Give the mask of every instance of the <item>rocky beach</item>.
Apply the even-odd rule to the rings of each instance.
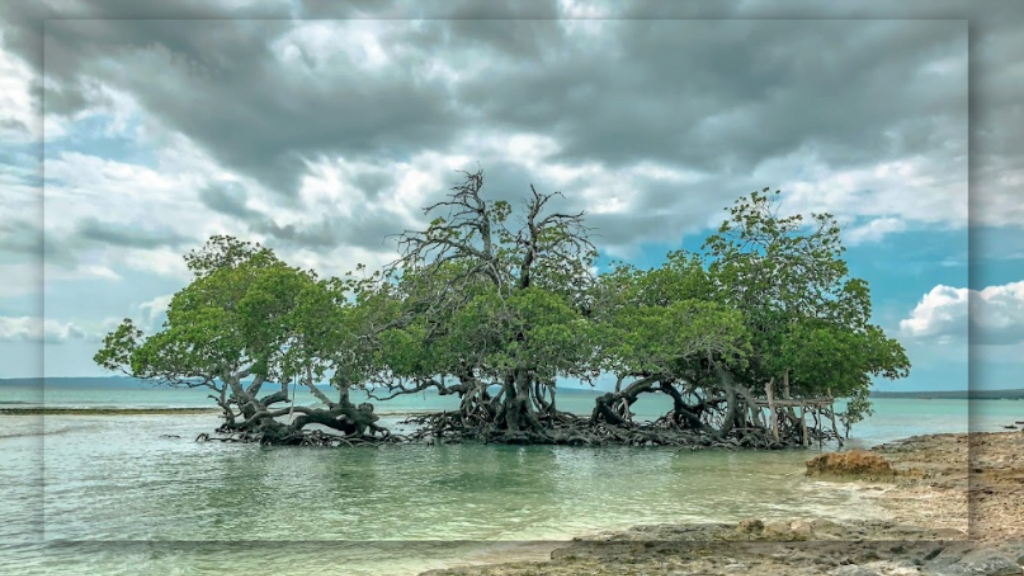
[[[877,446],[868,451],[852,451],[820,456],[808,462],[808,481],[833,483],[839,488],[855,490],[886,519],[837,522],[822,518],[802,518],[768,522],[754,517],[738,523],[640,525],[624,531],[593,534],[553,548],[547,561],[518,561],[423,572],[422,576],[566,576],[575,574],[641,576],[696,574],[717,575],[946,576],[961,575],[1006,576],[1024,573],[1024,431],[996,433],[946,434],[919,436]]]

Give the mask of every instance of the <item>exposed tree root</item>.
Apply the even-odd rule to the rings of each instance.
[[[286,436],[273,436],[267,435],[262,432],[242,432],[230,430],[222,427],[217,430],[217,435],[202,433],[196,438],[196,442],[217,441],[231,443],[258,443],[264,445],[337,447],[378,446],[388,444],[394,444],[411,441],[413,439],[401,435],[389,434],[380,436],[357,434],[345,436],[327,433],[317,430],[308,430],[298,431]]]
[[[610,424],[559,412],[543,432],[533,429],[511,431],[473,422],[467,424],[460,413],[443,412],[407,418],[403,423],[419,425],[418,429],[408,436],[410,440],[440,443],[454,443],[468,441],[488,443],[599,446],[619,445],[624,446],[668,446],[694,450],[711,449],[759,449],[772,450],[803,446],[802,434],[787,434],[776,441],[769,430],[755,427],[733,428],[724,435],[676,426],[664,418],[655,423],[630,423]],[[814,431],[811,435],[817,439],[820,434],[823,440],[829,439],[826,432]]]
[[[775,450],[841,439],[836,431],[823,426],[824,421],[816,418],[811,425],[783,410],[774,431],[747,390],[723,396],[700,396],[663,383],[657,388],[653,379],[647,379],[620,391],[599,396],[591,416],[578,416],[555,409],[553,393],[549,402],[540,390],[534,395],[521,391],[522,402],[509,401],[501,395],[491,398],[482,385],[468,390],[458,411],[413,416],[401,424],[417,426],[414,431],[404,436],[394,434],[376,423],[379,419],[371,404],[353,405],[344,394],[341,402],[329,404],[325,410],[300,407],[269,409],[268,404],[287,401],[287,395],[279,393],[257,400],[252,397],[241,413],[228,412],[216,436],[202,434],[196,439],[292,446],[375,446],[405,442],[456,443],[469,441],[482,443],[596,446],[665,446],[691,450],[714,449],[746,449]],[[639,393],[667,391],[674,399],[673,410],[653,422],[634,422],[629,410]],[[305,429],[312,424],[327,427],[330,431]],[[287,415],[295,417],[289,422],[276,420]]]
[[[787,434],[776,441],[769,430],[755,427],[733,428],[723,435],[674,426],[671,418],[663,418],[653,423],[610,424],[605,422],[594,423],[588,418],[562,413],[546,419],[549,426],[542,431],[532,428],[512,431],[477,422],[465,423],[461,414],[453,411],[410,417],[401,423],[419,427],[408,435],[393,434],[385,428],[377,427],[378,434],[337,435],[317,430],[292,430],[288,434],[270,433],[263,431],[240,431],[228,425],[221,426],[214,435],[200,434],[195,441],[216,441],[234,443],[257,443],[267,445],[337,447],[377,446],[412,442],[442,444],[469,442],[521,445],[623,446],[672,447],[691,450],[718,449],[732,450],[743,449],[776,450],[803,446],[801,434]],[[830,440],[826,431],[813,431],[814,437]]]

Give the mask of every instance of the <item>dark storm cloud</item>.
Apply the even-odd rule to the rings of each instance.
[[[77,223],[73,231],[63,234],[44,232],[38,223],[20,219],[9,219],[0,223],[0,263],[10,260],[14,262],[33,261],[38,262],[41,257],[49,264],[69,268],[80,266],[82,252],[98,245],[103,245],[139,249],[151,249],[165,247],[175,248],[193,242],[193,239],[185,237],[165,228],[147,229],[119,223],[102,222],[95,219],[85,219]]]
[[[534,186],[539,193],[550,193],[561,191],[559,186],[540,175],[532,172],[523,165],[516,163],[499,159],[494,159],[482,164],[474,164],[464,169],[471,172],[481,168],[484,172],[484,187],[481,194],[488,202],[503,201],[508,202],[512,207],[517,207],[531,197],[530,185]],[[467,180],[462,172],[453,171],[443,180],[451,186],[461,184]],[[557,198],[552,200],[550,207],[554,208],[564,200]]]
[[[382,251],[388,246],[385,237],[403,231],[404,217],[394,213],[360,206],[352,210],[353,215],[349,217],[334,215],[325,216],[315,222],[303,222],[296,224],[279,224],[269,213],[247,206],[248,195],[244,186],[236,182],[217,182],[201,189],[199,195],[201,202],[215,212],[235,218],[245,223],[249,231],[271,237],[279,244],[314,249],[331,249],[344,245],[358,246],[373,251]],[[354,177],[353,182],[371,200],[393,186],[394,180],[390,174],[379,172],[363,172]]]
[[[457,20],[429,23],[444,34],[411,33],[388,40],[410,42],[430,38],[421,48],[487,46],[495,66],[456,85],[457,109],[445,85],[416,79],[414,73],[369,75],[315,70],[316,80],[274,61],[268,45],[288,28],[284,21],[52,21],[47,28],[47,73],[69,82],[90,71],[89,60],[109,53],[124,64],[114,81],[131,90],[157,117],[205,146],[220,161],[285,193],[294,192],[306,156],[327,152],[358,156],[412,153],[449,144],[473,115],[482,123],[519,130],[554,131],[564,143],[563,158],[625,165],[644,157],[710,170],[748,170],[762,159],[819,140],[853,150],[884,147],[881,131],[914,114],[931,119],[936,112],[902,96],[923,57],[962,52],[967,30],[955,22],[938,31],[935,23],[916,24],[703,22],[606,22],[612,36],[567,46],[554,2],[485,6],[467,1],[445,6],[444,15]],[[95,2],[82,13],[138,16],[127,4]],[[210,18],[225,12],[196,4],[182,8],[181,13]],[[166,50],[166,55],[140,60],[136,52],[156,45]],[[62,92],[60,110],[73,109],[74,91]],[[962,86],[933,84],[933,90],[955,92]],[[144,68],[158,69],[165,80],[157,82]],[[282,15],[281,7],[262,10],[258,15]],[[15,41],[12,46],[24,54],[25,46]],[[524,17],[548,20],[512,21]]]
[[[615,253],[621,255],[620,251],[613,249],[624,247],[637,242],[646,240],[677,241],[683,236],[683,231],[678,225],[678,219],[673,215],[662,213],[641,213],[618,214],[600,213],[587,215],[587,226],[594,228],[591,235],[595,244],[606,247],[611,247]]]
[[[633,2],[621,16],[635,18],[727,18],[790,19],[813,18],[862,19],[960,19],[969,21],[969,33],[971,112],[970,117],[971,190],[970,201],[972,217],[998,206],[997,196],[1012,196],[1018,192],[1007,182],[1007,174],[1024,172],[1024,132],[1016,128],[1024,124],[1024,107],[1019,105],[1019,96],[1024,90],[1024,77],[1014,72],[1024,54],[1024,36],[1018,32],[1024,27],[1024,8],[1018,0],[913,0],[897,3],[877,1],[854,1],[821,3],[814,0],[799,0],[783,3],[765,0],[757,0],[740,3],[723,3],[712,0],[697,0],[692,2],[654,3]],[[978,251],[998,248],[987,244]],[[891,94],[883,92],[876,97],[887,98]]]
[[[312,248],[334,248],[340,244],[340,237],[333,228],[326,223],[322,222],[314,224],[294,224],[280,225],[267,217],[263,221],[254,222],[249,225],[249,230],[262,234],[268,235],[287,244],[296,245]]]
[[[18,260],[22,260],[26,257],[39,257],[44,249],[45,238],[40,227],[32,222],[21,219],[15,219],[8,217],[0,221],[0,256],[12,256]]]
[[[236,182],[217,182],[202,188],[199,192],[199,198],[202,203],[215,212],[245,220],[256,217],[262,217],[261,213],[246,206],[247,194],[245,187]]]
[[[5,218],[0,221],[0,247],[7,251],[22,252],[37,250],[41,236],[41,232],[38,227],[30,222],[23,220],[14,220]]]
[[[164,9],[136,3],[92,1],[59,15],[64,18],[98,18],[91,20],[49,20],[46,27],[46,62],[42,61],[41,19],[58,15],[55,8],[44,3],[1,8],[10,31],[4,44],[61,84],[63,90],[46,92],[47,112],[71,113],[86,104],[81,79],[93,75],[130,91],[159,120],[202,145],[222,164],[254,177],[283,194],[293,194],[304,167],[303,158],[329,152],[359,155],[407,153],[445,140],[447,134],[457,133],[443,85],[422,83],[406,75],[354,78],[317,70],[293,70],[275,61],[269,44],[292,26],[288,20],[237,20],[247,18],[289,17],[288,3],[233,11],[197,2]],[[115,70],[97,70],[97,59],[111,57],[121,65]],[[188,21],[140,19],[188,16]],[[229,13],[235,20],[223,20]]]
[[[639,242],[650,242],[674,245],[682,241],[684,237],[701,232],[709,224],[709,212],[712,221],[726,218],[725,210],[733,201],[737,194],[751,190],[746,181],[725,178],[718,180],[712,185],[705,181],[691,182],[668,181],[649,178],[639,178],[635,185],[640,191],[627,212],[589,214],[587,218],[588,225],[593,227],[596,242],[600,245],[615,248],[620,252]]]
[[[20,132],[27,134],[30,133],[30,129],[23,121],[12,118],[0,118],[0,129],[10,130]]]
[[[397,63],[378,72],[359,71],[341,61],[327,67],[307,52],[286,64],[275,57],[271,45],[293,26],[288,20],[121,21],[52,21],[48,24],[46,73],[65,88],[46,105],[68,111],[80,105],[82,78],[94,77],[131,92],[150,114],[206,149],[217,161],[286,195],[293,195],[308,159],[336,155],[377,162],[404,161],[422,151],[445,151],[470,129],[544,133],[556,139],[562,150],[551,159],[573,164],[593,162],[615,171],[642,161],[714,174],[718,188],[681,187],[673,198],[671,184],[644,182],[635,203],[644,214],[623,216],[612,235],[626,242],[658,229],[683,229],[700,221],[699,199],[731,197],[774,182],[747,182],[751,172],[768,160],[811,149],[832,169],[867,165],[922,154],[953,174],[966,173],[967,65],[951,60],[949,73],[929,72],[937,63],[964,56],[971,41],[971,76],[984,87],[973,102],[979,112],[972,145],[985,186],[993,189],[1004,171],[1021,167],[1024,138],[1009,120],[1024,114],[1012,95],[1021,90],[1007,70],[1022,44],[1013,31],[1023,18],[1016,2],[799,2],[783,5],[765,2],[611,3],[611,16],[640,19],[600,21],[597,36],[579,38],[551,17],[557,13],[556,2],[478,3],[467,0],[455,3],[344,3],[314,2],[269,4],[229,12],[235,18],[302,16],[314,18],[373,16],[396,19],[381,44],[404,48]],[[39,20],[57,10],[41,3],[10,3],[1,8],[7,47],[42,69]],[[196,1],[171,8],[91,0],[67,15],[129,18],[175,16],[218,18],[229,14],[227,9]],[[206,191],[205,202],[226,214],[228,210],[279,237],[328,246],[344,233],[280,227],[218,192]],[[484,166],[493,177],[525,190],[533,176],[494,165],[493,159]],[[464,74],[452,82],[424,72],[441,61]],[[371,200],[390,183],[357,182]],[[915,21],[926,17],[971,18],[972,30],[960,21]],[[655,207],[677,207],[675,219],[664,220]],[[439,18],[412,26],[399,19],[406,16]],[[838,19],[830,21],[782,21],[810,17]],[[473,74],[473,58],[487,64]],[[475,158],[473,150],[449,150]],[[907,19],[863,21],[867,17]],[[772,19],[723,21],[714,18]]]
[[[828,143],[854,154],[866,148],[878,155],[907,155],[921,150],[886,150],[885,129],[898,129],[907,120],[936,119],[941,122],[966,123],[966,83],[916,79],[919,69],[931,59],[966,54],[967,31],[963,23],[916,23],[696,21],[602,22],[614,39],[614,46],[600,50],[579,45],[542,66],[511,70],[503,79],[500,70],[465,82],[458,90],[459,99],[479,107],[493,123],[555,134],[564,146],[560,158],[571,161],[597,160],[610,166],[624,166],[646,158],[708,171],[728,170],[749,171],[761,161],[814,143]],[[928,90],[935,105],[922,106],[914,91]],[[948,117],[935,116],[949,110]]]
[[[362,191],[368,200],[374,200],[391,190],[395,183],[395,178],[393,174],[382,171],[374,172],[362,172],[356,175],[352,179],[352,183]]]
[[[119,223],[102,222],[92,218],[84,219],[78,223],[74,236],[79,239],[121,247],[140,249],[150,249],[166,247],[177,247],[192,242],[192,239],[165,228],[148,229],[140,227],[136,224],[131,225]]]
[[[348,17],[403,18],[409,18],[408,11],[393,0],[350,0],[346,2],[339,2],[335,0],[302,0],[296,3],[299,17],[307,19],[331,19]]]
[[[192,20],[234,18],[289,18],[289,2],[270,1],[235,9],[220,6],[204,0],[181,0],[173,5],[136,2],[132,0],[81,0],[73,3],[53,1],[6,3],[0,4],[0,15],[4,22],[4,44],[24,58],[37,72],[43,69],[42,37],[45,23],[47,35],[52,36],[61,44],[73,46],[83,50],[76,58],[69,54],[62,58],[47,61],[47,73],[66,80],[78,71],[82,59],[111,48],[160,44],[202,60],[208,55],[215,58],[226,53],[217,51],[204,52],[203,48],[214,48],[209,44],[203,45],[190,39],[191,34],[163,20],[183,19]],[[222,38],[220,47],[239,55],[257,44],[244,45],[237,42],[240,38]],[[59,26],[61,20],[77,20],[83,24],[79,34]],[[253,24],[257,26],[276,25],[287,28],[287,23],[265,20]],[[123,21],[141,23],[140,27],[123,27]],[[96,46],[96,40],[102,40],[105,46]],[[55,29],[49,29],[49,24],[58,24]]]
[[[45,258],[47,262],[67,266],[74,265],[77,261],[77,254],[74,248],[76,242],[69,242],[57,238],[50,234],[45,234],[38,223],[22,219],[9,218],[0,223],[0,262],[12,261],[17,262],[31,261],[38,262],[40,258]]]
[[[129,91],[164,124],[198,142],[227,167],[256,178],[269,187],[288,196],[294,193],[305,167],[304,158],[330,153],[363,156],[406,154],[444,142],[459,131],[446,87],[438,82],[426,82],[406,74],[370,75],[351,70],[300,69],[276,60],[269,45],[292,25],[286,20],[209,20],[170,21],[162,20],[57,20],[47,23],[45,74],[63,83],[60,91],[48,91],[44,97],[48,112],[69,113],[84,106],[81,78],[92,75]],[[115,58],[118,66],[99,68],[98,58]],[[13,49],[23,48],[26,42],[11,42]]]
[[[356,246],[372,252],[382,252],[395,248],[392,236],[403,231],[403,223],[401,218],[394,214],[376,211],[372,212],[358,211],[355,215],[349,218],[324,218],[317,221],[283,225],[266,216],[249,224],[250,231],[269,236],[281,244],[293,247],[316,249],[331,249],[341,246]]]
[[[556,19],[559,13],[555,2],[509,3],[483,3],[473,0],[464,0],[451,3],[448,15],[452,20],[442,24],[449,32],[445,35],[451,43],[490,49],[515,59],[539,60],[545,52],[562,49],[564,41],[562,28]]]
[[[420,82],[414,77],[396,74],[372,75],[354,72],[350,75],[294,69],[261,57],[249,66],[238,65],[227,70],[197,77],[184,65],[162,55],[154,59],[163,67],[164,81],[156,83],[126,71],[120,79],[153,114],[207,148],[223,165],[255,178],[268,187],[286,195],[295,194],[300,176],[306,171],[305,159],[326,154],[339,154],[354,158],[378,158],[391,155],[411,155],[418,150],[444,144],[459,133],[458,118],[451,106],[447,90],[441,83]],[[228,28],[231,23],[202,23],[199,27]]]

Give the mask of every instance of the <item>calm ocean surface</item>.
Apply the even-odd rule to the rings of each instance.
[[[0,574],[122,575],[151,574],[411,575],[435,567],[498,559],[513,549],[543,557],[546,549],[523,542],[566,539],[574,535],[642,523],[735,520],[747,517],[775,518],[805,516],[862,517],[876,513],[847,488],[821,485],[801,476],[808,452],[683,452],[672,449],[472,446],[395,446],[365,450],[283,448],[192,442],[196,435],[215,428],[219,418],[213,414],[190,415],[90,416],[0,416]],[[876,415],[854,427],[852,444],[865,446],[916,434],[995,429],[1024,418],[1024,401],[975,401],[949,400],[876,399]],[[0,387],[1,406],[134,407],[208,407],[210,401],[199,391],[157,389],[79,390]],[[454,399],[427,395],[377,405],[388,424],[417,409],[452,407]],[[594,394],[560,394],[560,408],[589,413]],[[636,407],[638,417],[659,415],[665,404],[650,399]],[[298,403],[313,404],[312,397],[299,397]]]

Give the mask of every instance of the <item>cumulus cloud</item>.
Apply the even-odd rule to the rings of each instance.
[[[909,317],[900,322],[901,334],[917,339],[942,343],[966,340],[970,335],[970,343],[977,345],[1010,345],[1024,342],[1024,281],[998,286],[991,286],[978,290],[938,285],[922,298]]]
[[[166,313],[174,294],[166,294],[154,298],[139,305],[139,309],[142,315],[142,325],[144,329],[151,332],[158,329],[166,317]]]
[[[140,223],[110,222],[104,222],[90,218],[79,222],[77,226],[76,235],[84,239],[110,245],[131,248],[151,249],[163,247],[178,247],[188,242],[188,238],[167,228],[159,227],[146,227]]]
[[[1024,281],[999,286],[988,287],[971,295],[971,319],[976,328],[972,333],[972,341],[981,344],[1012,344],[1024,341]]]
[[[211,210],[218,213],[243,219],[263,216],[260,212],[247,206],[247,193],[243,185],[237,182],[216,182],[199,189],[199,198],[202,203]]]
[[[847,231],[845,235],[846,244],[855,245],[867,242],[875,242],[879,241],[887,234],[896,232],[900,232],[906,229],[906,224],[904,220],[897,218],[878,218],[867,223],[853,228]]]
[[[35,109],[32,92],[33,72],[25,62],[7,51],[0,49],[0,134],[7,142],[32,140],[40,137],[40,125]]]
[[[14,317],[0,316],[0,341],[23,341],[53,343],[60,343],[72,340],[98,339],[98,333],[91,333],[74,323],[65,323],[54,320],[28,316]]]
[[[944,343],[967,338],[968,332],[968,289],[939,285],[926,294],[912,312],[909,318],[900,321],[900,330],[903,335],[921,339],[931,339]]]

